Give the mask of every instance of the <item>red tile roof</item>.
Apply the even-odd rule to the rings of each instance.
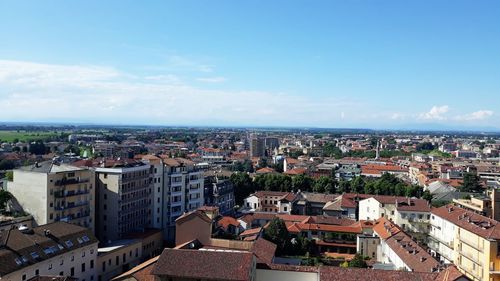
[[[261,263],[270,264],[273,262],[274,256],[276,251],[277,245],[263,238],[258,238],[253,244],[251,249],[250,251],[255,254],[257,258],[257,262]]]
[[[481,237],[488,239],[493,239],[500,240],[500,223],[497,221],[452,205],[452,204],[438,208],[433,208],[431,212],[435,215],[440,217],[460,227]]]
[[[217,223],[217,225],[221,227],[225,230],[227,230],[230,225],[237,227],[241,226],[240,225],[240,222],[235,219],[235,218],[227,216],[223,216]]]
[[[153,274],[163,277],[194,279],[229,280],[234,281],[248,281],[250,277],[251,268],[253,264],[254,254],[249,252],[210,251],[193,250],[173,249],[165,248],[153,270]]]
[[[329,266],[321,266],[319,269],[320,276],[319,281],[358,281],[362,280],[385,281],[434,281],[437,276],[437,273],[432,273],[410,272],[400,271],[380,270],[356,268],[345,268]]]

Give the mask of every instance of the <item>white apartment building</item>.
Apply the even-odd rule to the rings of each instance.
[[[57,222],[40,226],[32,229],[28,228],[14,229],[1,232],[2,247],[0,247],[0,279],[12,281],[25,281],[37,276],[68,276],[75,277],[82,281],[92,281],[97,280],[96,273],[96,263],[98,251],[97,240],[89,229],[75,225],[62,222]]]
[[[293,203],[297,198],[297,194],[290,192],[264,191],[259,191],[244,198],[244,205],[242,210],[245,212],[253,212],[257,211],[261,212],[284,213],[291,214]]]
[[[173,242],[175,235],[175,220],[184,213],[195,210],[204,204],[204,178],[203,171],[198,169],[193,161],[182,158],[174,158],[162,157],[164,167],[163,169],[164,175],[163,180],[166,193],[166,197],[164,201],[163,217],[164,221],[164,238]]]
[[[455,233],[455,224],[436,214],[431,214],[430,225],[431,227],[429,235],[429,241],[428,245],[434,255],[440,260],[446,263],[452,263],[455,259],[454,245]]]
[[[89,169],[77,167],[55,161],[46,161],[41,163],[36,163],[33,165],[22,167],[13,171],[14,178],[12,182],[8,182],[7,189],[16,199],[24,211],[30,213],[33,217],[36,224],[41,225],[59,221],[68,222],[86,227],[94,231],[95,225],[95,181],[94,172]]]
[[[383,196],[373,195],[375,196],[359,201],[359,220],[375,220],[383,217],[394,222],[405,231],[427,233],[429,232],[430,206],[426,200],[413,198],[390,196]]]

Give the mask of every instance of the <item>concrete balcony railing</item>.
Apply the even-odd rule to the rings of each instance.
[[[58,191],[54,192],[54,196],[57,198],[61,198],[75,196],[89,194],[90,192],[90,190],[60,190],[62,191]]]
[[[72,178],[70,179],[64,178],[60,180],[57,180],[55,183],[56,186],[61,186],[72,185],[76,184],[87,183],[90,181],[89,178]]]

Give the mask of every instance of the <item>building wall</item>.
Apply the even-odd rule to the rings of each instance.
[[[8,191],[15,197],[17,201],[26,212],[32,214],[37,225],[48,224],[48,208],[49,204],[48,193],[48,183],[47,174],[17,170],[13,170],[14,182],[8,182],[7,187]]]
[[[373,198],[368,198],[363,200],[359,201],[359,219],[362,220],[375,220],[381,217],[381,205],[378,201]]]
[[[55,256],[51,258],[26,267],[2,277],[2,279],[8,280],[19,281],[27,280],[36,276],[34,271],[39,270],[39,275],[52,276],[62,275],[65,276],[72,276],[76,277],[81,281],[90,281],[97,280],[96,274],[97,258],[97,243]],[[82,270],[82,265],[85,264],[84,273]],[[73,267],[74,274],[71,274],[72,270]]]
[[[182,223],[177,222],[176,231],[176,236],[175,234],[176,239],[175,244],[178,245],[197,239],[204,245],[209,244],[211,236],[212,230],[212,223],[203,220],[195,215],[192,216],[194,217],[185,219]]]
[[[444,219],[433,214],[432,213],[430,223],[431,227],[429,235],[430,237],[429,246],[432,251],[441,255],[440,259],[446,263],[452,263],[455,259],[454,245],[455,235],[455,225]]]
[[[380,243],[380,238],[375,236],[359,235],[357,237],[357,252],[364,256],[367,256],[372,258],[376,258]]]
[[[142,244],[140,240],[137,240],[137,242],[126,245],[115,250],[103,253],[101,252],[97,258],[97,267],[96,271],[98,275],[98,281],[104,281],[109,280],[114,277],[130,269],[140,263],[142,256]]]
[[[152,200],[152,189],[149,178],[149,165],[126,168],[97,168],[96,170],[98,201],[98,230],[97,235],[100,241],[116,240],[122,239],[127,233],[141,231],[151,224],[152,212],[151,208]]]
[[[429,233],[429,228],[430,212],[425,212],[405,211],[401,211],[395,210],[394,222],[399,226],[405,231],[425,233]]]
[[[396,269],[401,270],[411,271],[410,269],[398,255],[386,244],[384,240],[381,240],[380,247],[378,252],[379,254],[377,260],[377,261],[385,263],[390,263],[394,265]]]
[[[95,183],[93,171],[89,170],[84,170],[76,169],[73,171],[68,171],[53,173],[42,173],[18,170],[14,170],[14,181],[8,183],[8,190],[13,194],[17,201],[22,207],[24,211],[32,214],[37,225],[41,225],[58,221],[64,221],[89,228],[93,231],[95,230]]]
[[[287,271],[272,270],[260,269],[256,269],[256,281],[315,281],[319,280],[318,272],[309,272]]]

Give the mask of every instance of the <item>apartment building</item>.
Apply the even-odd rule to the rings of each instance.
[[[61,222],[56,222],[33,228],[22,227],[0,232],[0,279],[4,280],[21,281],[29,280],[38,276],[67,276],[76,277],[82,281],[88,281],[97,280],[96,273],[97,247],[98,241],[89,229],[72,224]]]
[[[150,165],[139,161],[128,159],[126,160],[112,160],[104,162],[95,168],[97,192],[97,235],[100,241],[105,242],[121,239],[127,234],[132,232],[141,231],[152,224],[152,186],[150,183]]]
[[[372,197],[359,201],[359,220],[374,220],[383,217],[394,222],[406,231],[427,233],[429,231],[430,207],[427,201],[422,199],[393,196],[386,196],[374,195]]]
[[[203,171],[197,168],[194,162],[183,158],[170,158],[161,156],[164,167],[164,186],[167,196],[165,199],[166,205],[163,211],[164,221],[164,236],[166,240],[173,241],[175,236],[175,220],[183,214],[197,209],[204,204],[204,178]]]
[[[290,214],[292,210],[293,203],[297,198],[297,194],[290,192],[264,191],[258,191],[244,199],[244,208],[246,212],[251,212],[258,211],[278,213],[286,213]]]
[[[265,143],[265,139],[256,137],[254,138],[252,138],[250,142],[250,156],[253,157],[264,157],[265,155],[265,147],[266,149]]]
[[[212,176],[204,178],[204,204],[210,206],[218,206],[220,214],[229,214],[233,212],[235,204],[234,191],[234,187],[231,181],[226,179],[220,179],[216,176]]]
[[[152,223],[151,227],[159,229],[163,228],[164,222],[164,208],[167,208],[168,198],[166,195],[165,187],[163,178],[164,176],[163,163],[162,159],[156,156],[152,155],[143,155],[138,157],[145,163],[150,165],[150,182],[152,190],[152,201],[151,205],[152,211]]]
[[[439,262],[435,259],[424,249],[420,246],[408,235],[397,226],[386,218],[382,217],[376,221],[373,227],[374,235],[380,238],[380,244],[377,248],[377,261],[387,264],[392,265],[394,269],[399,270],[430,273],[439,271],[440,267]],[[360,240],[358,237],[358,243]]]
[[[14,178],[12,182],[8,182],[7,188],[25,212],[32,214],[34,220],[36,224],[41,225],[59,221],[68,222],[89,228],[94,231],[95,225],[95,178],[92,170],[54,161],[47,161],[27,166],[22,167],[13,171]]]
[[[500,223],[497,221],[453,205],[448,205],[432,210],[432,225],[431,238],[438,243],[438,247],[432,244],[432,249],[447,259],[453,259],[453,262],[462,273],[473,280],[495,281],[500,280]],[[453,244],[450,243],[453,238]]]

